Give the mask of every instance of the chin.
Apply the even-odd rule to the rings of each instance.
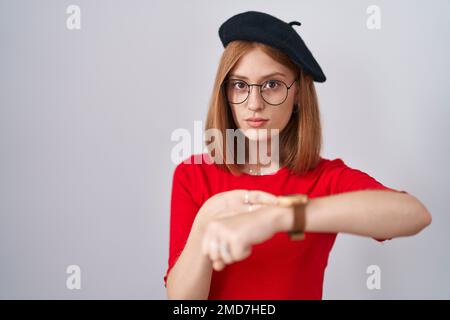
[[[251,128],[246,128],[248,129],[244,129],[243,131],[246,138],[251,141],[259,141],[260,139],[260,137],[259,130]]]
[[[277,129],[267,128],[245,128],[247,129],[242,129],[243,133],[247,139],[251,141],[255,141],[264,142],[269,140],[276,135],[278,135],[278,131]]]

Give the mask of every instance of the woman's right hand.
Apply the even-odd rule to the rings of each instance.
[[[237,189],[216,194],[204,202],[197,215],[194,224],[198,227],[202,237],[209,222],[215,219],[234,215],[255,210],[266,205],[278,205],[278,197],[270,193],[258,190],[247,190]],[[219,270],[224,269],[225,263],[220,259],[213,262],[214,269]]]

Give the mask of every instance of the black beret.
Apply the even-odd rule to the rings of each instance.
[[[293,28],[294,25],[301,25],[298,21],[294,21],[287,23],[271,15],[265,13],[253,11],[248,11],[233,16],[224,22],[219,29],[219,37],[224,47],[232,41],[237,40],[255,41],[263,43],[278,49],[287,55],[294,63],[312,76],[314,81],[319,82],[324,82],[326,78],[321,68],[300,36]]]

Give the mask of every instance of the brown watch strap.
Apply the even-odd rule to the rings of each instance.
[[[305,226],[305,213],[306,203],[301,203],[303,204],[295,204],[293,207],[294,211],[294,215],[293,230],[287,232],[292,240],[303,240],[305,236],[304,234]]]
[[[294,209],[293,212],[294,217],[293,222],[293,229],[287,232],[289,236],[292,240],[303,240],[305,236],[304,233],[306,221],[306,206],[309,200],[307,194],[290,194],[292,195],[279,196],[279,205],[285,207],[291,207]]]

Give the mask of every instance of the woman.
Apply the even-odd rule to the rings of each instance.
[[[324,273],[330,251],[339,232],[371,237],[380,241],[397,237],[414,235],[431,223],[431,216],[423,204],[416,198],[406,192],[388,188],[364,172],[349,167],[340,159],[330,160],[320,157],[321,133],[318,104],[313,81],[322,82],[327,80],[320,67],[294,28],[299,22],[286,23],[272,16],[258,12],[245,12],[228,19],[218,31],[225,49],[219,64],[205,129],[216,129],[224,135],[212,151],[210,141],[208,154],[195,155],[178,165],[174,172],[171,205],[171,220],[169,265],[164,278],[169,299],[321,299]],[[245,138],[243,162],[239,162],[236,145],[230,146],[225,139],[227,129],[237,129]],[[266,143],[270,163],[253,156],[256,149],[249,148],[255,141],[259,148]],[[298,194],[289,199],[288,194]],[[268,134],[260,135],[265,129]]]

